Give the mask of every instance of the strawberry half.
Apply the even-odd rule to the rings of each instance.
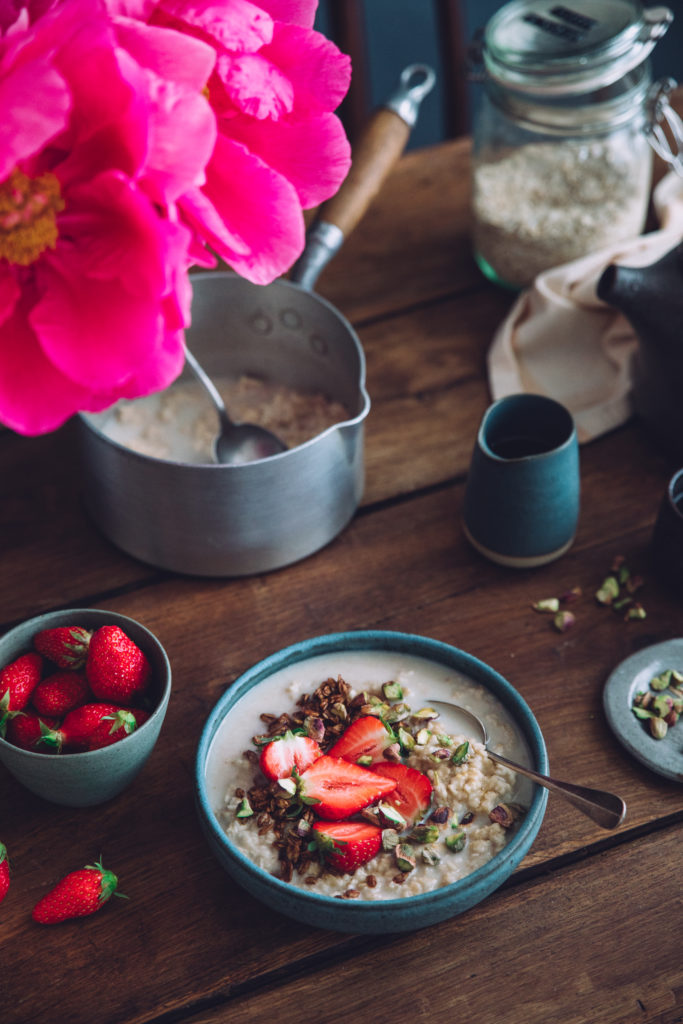
[[[43,666],[43,659],[39,654],[29,653],[18,658],[0,671],[0,737],[5,735],[7,720],[26,707],[36,686],[40,682]]]
[[[382,830],[377,826],[362,822],[318,822],[313,825],[313,840],[327,862],[334,868],[343,872],[351,873],[377,855],[381,848],[382,840]]]
[[[87,658],[89,644],[92,632],[80,626],[56,627],[40,631],[34,636],[33,645],[38,652],[53,661],[59,668],[76,670],[84,666]]]
[[[275,738],[262,748],[260,756],[260,767],[264,775],[271,780],[290,777],[295,769],[300,775],[322,755],[322,750],[316,741],[305,735],[296,735],[289,730],[283,735]]]
[[[36,710],[43,715],[52,715],[61,717],[78,705],[84,702],[90,692],[84,674],[79,672],[65,670],[53,673],[42,680],[36,687],[31,696],[31,702]]]
[[[430,779],[424,774],[404,764],[386,762],[373,766],[373,771],[389,780],[395,781],[397,788],[386,797],[386,802],[401,814],[408,826],[412,826],[423,817],[429,808],[431,801],[433,788]]]
[[[359,759],[371,758],[373,762],[382,761],[384,752],[396,739],[391,730],[376,716],[368,715],[357,719],[348,727],[328,752],[329,756],[343,759],[353,763],[358,763]]]
[[[72,872],[61,879],[51,891],[41,898],[34,908],[32,914],[33,920],[41,924],[56,924],[68,919],[90,915],[100,909],[116,891],[118,880],[116,875],[104,869],[100,862],[80,870]]]
[[[0,903],[6,896],[10,886],[10,872],[9,861],[6,846],[0,841]]]
[[[378,776],[374,772],[341,759],[323,755],[314,762],[300,777],[297,788],[300,796],[305,803],[312,804],[319,817],[329,821],[338,821],[349,817],[392,792],[396,787],[396,781]]]
[[[146,689],[151,675],[151,667],[145,655],[135,643],[117,626],[101,626],[93,635],[90,641],[88,657],[86,664],[86,676],[91,689],[97,699],[122,704],[134,704]]]

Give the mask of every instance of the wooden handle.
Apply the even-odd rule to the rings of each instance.
[[[364,215],[405,148],[411,129],[394,111],[381,107],[371,117],[353,150],[351,169],[337,193],[320,208],[318,219],[336,225],[347,238]]]

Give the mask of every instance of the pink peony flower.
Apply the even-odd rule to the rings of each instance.
[[[23,0],[0,0],[0,92],[4,127],[0,158],[0,420],[20,433],[33,434],[55,429],[76,411],[100,411],[118,399],[141,396],[168,386],[181,370],[191,301],[190,264],[214,265],[217,255],[253,282],[266,283],[288,269],[304,247],[303,210],[334,194],[350,165],[349,145],[334,111],[349,87],[349,60],[312,28],[315,0]]]

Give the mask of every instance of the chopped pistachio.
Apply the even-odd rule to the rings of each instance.
[[[451,755],[449,750],[445,748],[436,748],[430,755],[430,760],[437,764],[441,762],[449,759]]]
[[[401,755],[400,746],[398,742],[389,745],[383,752],[384,759],[393,762],[399,762],[401,759]]]
[[[399,836],[397,831],[393,829],[384,829],[382,832],[382,849],[385,851],[390,851],[398,846],[399,842]]]
[[[499,804],[489,812],[489,818],[492,822],[500,825],[506,829],[510,828],[514,823],[514,816],[509,807],[504,804]]]
[[[347,711],[346,707],[343,703],[339,702],[332,705],[331,709],[331,713],[337,718],[342,721],[347,718]]]
[[[626,608],[633,603],[633,598],[629,596],[625,596],[627,597],[622,597],[617,600],[613,601],[612,606],[613,609],[618,612]]]
[[[607,576],[604,580],[601,586],[595,595],[596,600],[601,604],[606,605],[611,605],[615,599],[619,596],[619,584],[616,576]]]
[[[453,739],[449,735],[440,733],[435,736],[437,741],[441,746],[448,747],[453,746]]]
[[[582,595],[582,588],[579,586],[574,586],[560,595],[560,604],[569,604],[578,600]]]
[[[430,730],[426,728],[421,728],[417,733],[415,737],[416,743],[421,746],[425,746],[429,741],[432,734]]]
[[[413,847],[404,843],[397,846],[395,852],[395,858],[397,866],[401,872],[408,872],[414,869],[416,865]]]
[[[672,670],[666,670],[661,673],[650,680],[650,686],[652,690],[659,691],[664,691],[669,687],[672,676]]]
[[[623,562],[618,568],[617,573],[617,577],[619,584],[625,584],[629,580],[631,575],[628,566]]]
[[[463,828],[458,828],[445,838],[445,844],[451,852],[460,852],[464,847],[466,843],[466,834]]]
[[[638,719],[644,720],[656,717],[653,712],[641,706],[635,705],[631,708],[634,714]]]
[[[629,607],[624,617],[625,621],[636,620],[642,620],[646,618],[646,611],[640,603],[635,603]]]
[[[312,826],[309,821],[304,818],[299,818],[296,826],[295,831],[298,836],[302,838],[306,836],[310,831]]]
[[[411,733],[399,726],[398,733],[398,740],[403,750],[408,751],[412,750],[415,746],[415,740]]]
[[[409,839],[422,844],[429,844],[433,843],[439,838],[440,832],[438,825],[434,824],[418,824],[410,833]]]
[[[429,820],[437,824],[445,824],[448,822],[451,812],[450,808],[444,805],[436,808],[430,816]]]
[[[406,827],[407,823],[405,819],[391,804],[384,802],[380,802],[377,807],[378,814],[383,825],[387,827],[400,830]]]
[[[575,617],[573,613],[566,610],[561,610],[555,615],[553,621],[553,625],[558,632],[565,632],[575,624]]]
[[[371,755],[363,755],[358,758],[356,762],[359,766],[364,767],[368,767],[372,765],[373,759]]]
[[[421,855],[424,862],[430,866],[434,866],[440,862],[440,858],[436,852],[432,847],[426,846],[421,851]]]
[[[238,819],[245,819],[253,816],[254,812],[247,798],[245,796],[241,801],[236,810],[235,814]]]
[[[469,741],[465,741],[457,746],[451,758],[451,764],[458,765],[465,763],[469,754]]]
[[[660,718],[654,717],[650,719],[649,726],[651,735],[656,739],[663,739],[666,735],[668,731],[668,727],[667,722]]]
[[[402,700],[403,696],[403,691],[401,686],[398,682],[393,681],[387,682],[382,685],[382,692],[386,700]]]
[[[653,700],[651,707],[656,716],[663,718],[673,709],[674,703],[672,698],[666,694],[659,693]]]
[[[325,727],[322,719],[318,717],[307,716],[304,722],[304,727],[307,735],[320,744],[323,740],[325,735]]]
[[[663,719],[668,726],[672,727],[676,725],[680,717],[680,713],[673,706],[668,713]]]
[[[551,598],[542,599],[532,604],[532,608],[539,613],[556,613],[559,609],[560,603],[558,598],[553,597]]]
[[[386,722],[393,723],[403,720],[410,714],[410,708],[407,704],[400,702],[392,706],[386,705],[387,709],[382,716]]]
[[[423,720],[431,720],[439,717],[439,713],[434,709],[430,707],[424,707],[413,713],[411,717]]]

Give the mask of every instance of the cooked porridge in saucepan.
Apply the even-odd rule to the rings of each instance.
[[[384,899],[423,893],[460,879],[491,859],[508,842],[531,799],[531,783],[487,757],[484,747],[473,739],[466,720],[440,706],[431,708],[428,700],[451,700],[476,713],[486,723],[492,749],[526,765],[531,764],[527,745],[501,702],[483,686],[438,663],[398,653],[357,651],[319,656],[277,672],[244,695],[226,717],[211,747],[207,775],[210,801],[227,836],[252,861],[275,876],[312,891],[341,898]],[[355,728],[385,736],[382,752],[354,757],[352,771],[398,779],[397,789],[351,813],[352,833],[334,831],[342,812],[328,813],[326,788],[320,802],[305,796],[313,790],[306,779],[321,775],[320,765],[334,766],[355,722],[370,717],[375,721]],[[284,749],[274,737],[288,733],[318,741],[320,759],[288,778],[268,779],[261,769],[266,746],[279,755]],[[350,870],[345,858],[361,833],[360,825],[379,848],[372,858]],[[319,837],[329,831],[340,838],[324,846]]]

